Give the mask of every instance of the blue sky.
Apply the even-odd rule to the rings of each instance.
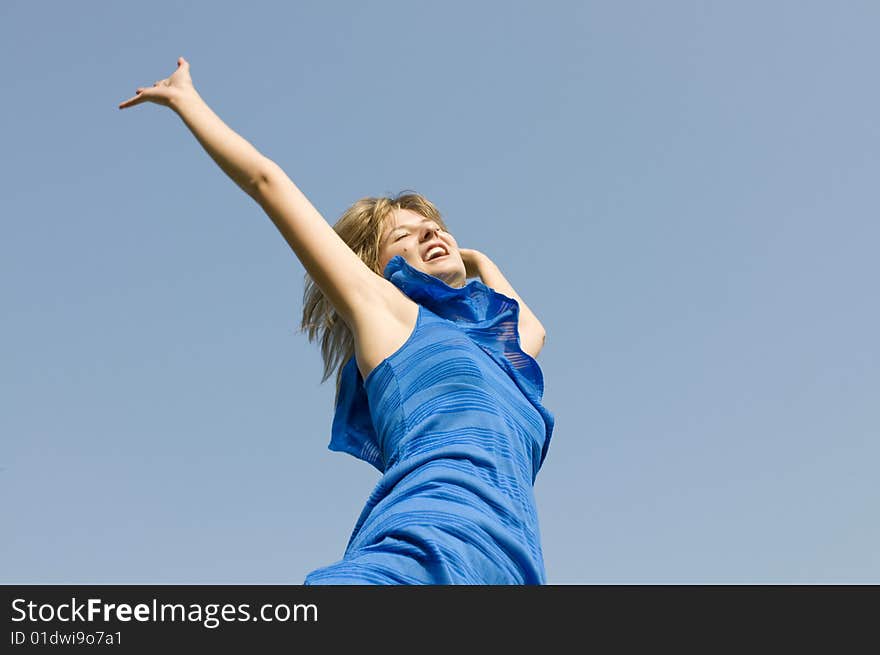
[[[300,583],[308,572],[338,559],[378,473],[363,462],[328,449],[334,385],[321,384],[319,348],[299,332],[304,269],[271,222],[214,164],[174,113],[155,105],[116,109],[136,88],[170,75],[180,54],[189,60],[195,87],[222,119],[287,172],[331,224],[357,198],[415,189],[436,203],[460,244],[487,252],[546,326],[544,403],[556,416],[554,439],[535,487],[549,583],[880,583],[880,497],[875,470],[880,457],[880,308],[877,301],[880,146],[878,4],[870,2],[675,2],[392,2],[120,3],[4,2],[0,7],[2,186],[0,366],[0,581],[8,583]]]

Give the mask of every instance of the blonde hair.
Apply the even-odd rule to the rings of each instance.
[[[408,189],[392,197],[365,197],[358,200],[345,211],[332,228],[338,235],[372,271],[382,276],[383,272],[379,267],[381,238],[385,227],[395,210],[410,210],[436,222],[445,232],[447,228],[437,207],[425,197]],[[325,382],[335,369],[336,373],[336,393],[338,398],[342,368],[354,354],[354,341],[352,333],[307,271],[304,277],[303,313],[300,331],[307,331],[310,343],[319,338],[324,367],[321,383]]]

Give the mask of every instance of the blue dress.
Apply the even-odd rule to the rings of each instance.
[[[538,363],[520,348],[518,330],[519,304],[475,279],[459,289],[411,266],[399,255],[386,265],[383,275],[420,306],[415,328],[405,343],[363,379],[353,357],[344,365],[332,426],[330,450],[346,452],[375,466],[383,474],[357,521],[342,560],[309,573],[304,584],[542,584],[546,581],[533,486],[548,449],[555,417],[542,405],[543,375]]]

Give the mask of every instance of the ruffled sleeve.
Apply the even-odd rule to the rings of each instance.
[[[542,416],[546,428],[539,466],[545,459],[554,424],[554,417],[541,403],[544,390],[543,374],[537,361],[521,348],[518,329],[519,307],[517,301],[492,289],[479,280],[473,280],[461,288],[450,287],[441,279],[414,268],[399,254],[388,262],[383,275],[410,298],[439,316],[456,324],[504,369]],[[343,368],[333,423],[330,449],[349,453],[375,466],[384,473],[384,465],[361,376],[353,356]]]

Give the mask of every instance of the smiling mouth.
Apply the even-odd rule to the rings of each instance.
[[[448,249],[438,244],[430,249],[429,253],[439,251],[441,254],[437,254],[422,260],[426,262],[431,262],[445,257],[449,255]]]

